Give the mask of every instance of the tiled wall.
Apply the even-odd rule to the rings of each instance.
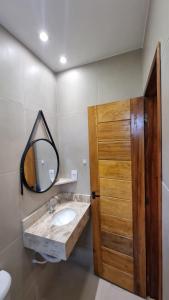
[[[61,73],[56,76],[57,90],[57,101],[58,105],[57,110],[58,116],[59,136],[60,150],[62,165],[62,174],[69,177],[71,169],[78,169],[78,183],[71,186],[68,189],[80,193],[90,194],[89,164],[88,147],[88,130],[87,107],[93,105],[130,98],[142,95],[141,59],[141,51],[136,51],[115,57],[68,71]],[[83,159],[87,160],[87,165],[83,165]]]
[[[169,20],[168,16],[169,8],[169,0],[163,0],[159,1],[155,0],[151,2],[148,24],[146,32],[146,36],[145,40],[143,56],[143,88],[144,88],[150,67],[155,51],[158,41],[162,42],[161,43],[161,65],[162,87],[162,161],[162,175],[163,179],[162,194],[162,206],[163,246],[163,300],[169,300],[169,287],[168,283],[169,273],[169,233],[168,235],[169,227],[169,219],[168,215],[169,207],[169,141],[168,137],[169,127],[169,65]]]
[[[13,280],[12,289],[12,300],[26,300],[41,299],[40,295],[47,286],[53,273],[54,267],[49,265],[45,267],[33,267],[31,263],[31,254],[23,249],[21,233],[21,218],[25,216],[44,203],[51,195],[57,193],[54,189],[46,193],[38,195],[25,191],[22,198],[20,194],[19,177],[19,167],[20,159],[34,122],[39,109],[43,110],[48,122],[57,145],[58,141],[57,134],[57,121],[55,113],[57,108],[56,103],[56,85],[55,78],[52,72],[48,69],[28,51],[5,31],[0,27],[0,269],[7,269],[12,275]]]

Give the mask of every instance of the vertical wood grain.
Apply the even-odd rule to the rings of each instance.
[[[90,168],[90,175],[91,191],[95,191],[98,196],[100,192],[98,176],[98,152],[97,131],[97,119],[96,106],[93,106],[88,108],[88,115],[89,137],[89,146]],[[96,198],[91,200],[92,223],[93,237],[93,251],[94,265],[94,269],[96,274],[101,276],[102,272],[102,268],[101,247],[101,239],[100,220],[100,216],[99,199],[98,197]]]
[[[133,229],[134,241],[133,239],[134,247],[134,289],[137,294],[145,298],[146,296],[146,259],[145,236],[145,188],[144,165],[144,98],[137,98],[135,99],[131,99],[131,132],[132,154],[132,177],[133,183],[132,187],[133,209]]]
[[[158,300],[162,300],[162,162],[161,151],[162,147],[161,142],[161,64],[160,43],[158,43],[148,78],[145,90],[145,111],[147,119],[145,130],[145,151],[146,155],[145,160],[146,164],[145,168],[146,174],[146,197],[147,201],[146,208],[146,218],[147,248],[147,283],[148,291],[147,295]]]
[[[156,51],[156,61],[157,67],[156,71],[157,85],[157,124],[156,122],[157,128],[157,178],[158,194],[158,198],[157,203],[158,203],[157,207],[158,223],[157,227],[158,233],[158,238],[157,242],[158,248],[158,294],[158,300],[162,300],[162,126],[161,105],[161,47],[159,42]]]

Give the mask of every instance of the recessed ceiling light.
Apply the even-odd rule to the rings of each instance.
[[[48,35],[45,31],[41,31],[39,35],[40,40],[44,42],[47,42],[48,40]]]
[[[60,63],[62,64],[66,64],[67,62],[67,58],[65,56],[61,56],[60,59]]]

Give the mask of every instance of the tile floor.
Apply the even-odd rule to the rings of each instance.
[[[108,282],[104,280],[100,279],[99,282],[95,298],[94,300],[131,300],[136,300],[143,299],[130,293]]]
[[[62,263],[60,267],[60,271],[58,272],[55,278],[55,282],[52,283],[49,291],[44,296],[43,300],[136,300],[143,299],[130,293],[106,281],[101,279],[94,275],[91,271],[79,266],[79,265],[67,263]]]

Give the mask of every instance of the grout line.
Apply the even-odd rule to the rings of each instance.
[[[0,101],[8,102],[11,103],[11,102],[17,104],[18,104],[23,107],[24,107],[23,103],[21,99],[19,100],[14,99],[7,96],[8,97],[4,96],[5,97],[1,96],[0,97]]]
[[[17,243],[15,242],[21,240],[21,236],[18,236],[17,238],[10,243],[2,250],[1,249],[0,256],[4,254],[4,252],[6,252],[9,248],[13,246],[13,244]]]
[[[0,176],[5,176],[9,174],[13,174],[17,173],[18,175],[18,170],[10,170],[12,171],[7,171],[1,172],[0,170]]]
[[[146,38],[146,35],[148,27],[149,19],[150,15],[150,11],[151,3],[150,3],[151,1],[149,0],[148,4],[147,5],[146,11],[146,15],[144,27],[142,38],[141,45],[142,45],[142,49],[144,49],[145,42]]]

